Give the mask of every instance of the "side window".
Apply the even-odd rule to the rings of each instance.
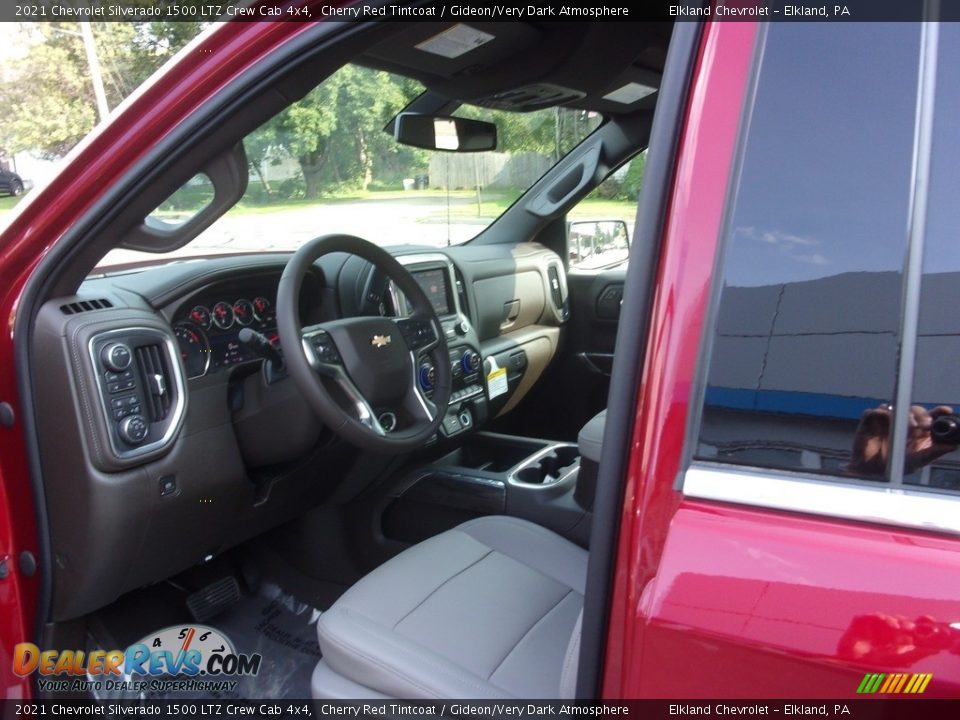
[[[905,257],[907,245],[920,40],[919,25],[771,23],[765,30],[755,93],[741,144],[740,169],[724,241],[703,408],[694,456],[702,460],[882,482],[886,480],[885,449],[889,444],[889,408],[896,394]]]
[[[960,412],[960,258],[960,206],[957,201],[957,174],[960,167],[960,138],[956,123],[960,115],[960,27],[955,22],[940,25],[939,51],[929,190],[924,247],[911,411],[917,425],[908,429],[904,483],[940,490],[960,491],[960,419],[951,414]]]
[[[568,213],[568,255],[570,267],[591,270],[615,267],[628,261],[635,216],[637,211],[637,200],[643,178],[647,154],[644,150],[618,169]]]

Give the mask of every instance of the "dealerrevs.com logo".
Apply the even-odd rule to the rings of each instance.
[[[238,682],[230,677],[257,675],[263,657],[259,653],[249,654],[237,653],[232,642],[218,630],[204,625],[170,626],[122,650],[41,650],[32,643],[20,643],[14,648],[13,671],[22,677],[38,672],[40,689],[46,691],[118,691],[149,692],[233,690]]]

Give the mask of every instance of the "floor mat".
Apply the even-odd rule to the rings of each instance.
[[[98,699],[144,699],[155,700],[191,698],[202,699],[241,699],[245,698],[302,699],[310,697],[310,676],[321,655],[317,642],[316,623],[321,614],[319,610],[297,600],[275,585],[264,583],[255,596],[246,596],[228,610],[204,625],[216,630],[231,641],[237,653],[258,654],[262,657],[258,674],[250,676],[232,676],[228,680],[237,684],[230,689],[150,690],[143,692],[105,690],[94,693]],[[165,676],[159,680],[183,680],[185,676]],[[122,678],[126,681],[147,679],[138,675]],[[208,678],[189,678],[207,682]],[[96,647],[96,642],[91,640],[91,647]]]

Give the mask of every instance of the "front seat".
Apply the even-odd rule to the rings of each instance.
[[[322,658],[312,675],[312,694],[315,699],[572,698],[574,693],[588,552],[543,527],[510,516],[481,517],[413,546],[361,579],[321,616],[317,627]]]

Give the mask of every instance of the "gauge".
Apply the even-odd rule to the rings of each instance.
[[[253,302],[254,316],[258,321],[263,322],[269,321],[273,319],[272,305],[268,299],[264,297],[256,297]]]
[[[213,324],[221,330],[229,329],[233,325],[234,319],[234,313],[231,304],[221,301],[216,304],[213,308],[212,315]]]
[[[253,322],[254,316],[254,307],[248,300],[240,299],[235,302],[232,309],[236,322],[242,326],[248,326]]]
[[[203,330],[192,322],[184,321],[174,326],[174,332],[186,374],[189,378],[200,377],[206,373],[210,363],[211,352],[208,340]]]
[[[198,305],[192,309],[189,316],[192,321],[203,330],[210,330],[212,320],[210,311],[205,305]]]
[[[194,652],[199,659],[198,664],[202,667],[206,667],[209,661],[218,654],[223,659],[236,657],[236,648],[228,637],[213,627],[197,624],[171,626],[150,634],[140,640],[139,645],[145,646],[158,653],[164,651],[178,658],[177,663],[181,662],[188,652]],[[170,677],[175,669],[167,665],[164,677]],[[160,671],[165,670],[161,662]],[[151,666],[151,673],[155,672]]]

